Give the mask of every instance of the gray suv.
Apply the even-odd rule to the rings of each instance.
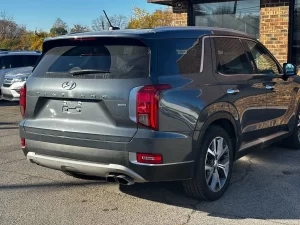
[[[238,159],[251,149],[260,149],[281,140],[292,148],[300,148],[299,80],[294,64],[284,64],[283,68],[264,46],[255,39],[243,33],[223,29],[188,27],[186,28],[163,28],[139,30],[123,30],[76,34],[47,39],[43,45],[43,56],[24,86],[21,90],[20,107],[23,120],[20,124],[21,145],[24,153],[29,161],[38,165],[62,171],[76,177],[93,176],[106,177],[107,181],[130,185],[136,182],[182,181],[187,194],[195,198],[205,200],[215,200],[221,197],[227,188],[230,180],[234,160]]]

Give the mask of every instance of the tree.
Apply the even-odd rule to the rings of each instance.
[[[54,36],[63,35],[67,34],[68,32],[68,27],[66,23],[64,22],[59,18],[57,18],[54,24],[53,23],[53,27],[50,29],[50,33],[54,35]]]
[[[4,40],[5,39],[10,39],[12,40],[17,39],[26,32],[26,27],[22,25],[18,25],[14,20],[13,16],[9,15],[5,12],[1,12],[0,15],[0,42]]]
[[[136,7],[134,7],[133,10],[133,15],[129,22],[128,27],[129,28],[133,29],[140,28],[153,28],[158,27],[171,26],[172,24],[172,11],[169,9],[161,10],[157,10],[152,13],[152,14],[147,11],[147,10]]]
[[[92,28],[94,31],[107,30],[108,30],[110,26],[108,21],[107,21],[106,17],[102,15],[94,20],[93,20],[92,24]],[[125,28],[127,25],[128,21],[127,17],[126,17],[122,15],[115,15],[111,17],[109,17],[109,19],[111,23],[114,27]]]
[[[40,30],[38,31],[33,32],[31,36],[30,37],[30,45],[29,50],[42,50],[42,46],[45,38],[49,37],[52,35],[44,31]]]
[[[74,24],[73,29],[72,27],[70,31],[71,33],[78,32],[86,32],[90,31],[89,27],[78,24]]]

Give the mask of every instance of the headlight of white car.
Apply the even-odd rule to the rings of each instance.
[[[27,77],[16,77],[14,78],[13,79],[13,83],[18,82],[22,82],[26,81]]]

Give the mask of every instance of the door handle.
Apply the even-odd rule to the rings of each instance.
[[[241,92],[237,89],[228,89],[227,92],[229,94],[235,94]]]
[[[274,88],[274,86],[270,85],[266,85],[266,89],[271,90],[275,89]]]

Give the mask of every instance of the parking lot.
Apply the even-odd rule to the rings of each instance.
[[[199,202],[185,196],[179,183],[138,184],[128,187],[120,187],[116,184],[109,184],[100,180],[80,180],[67,176],[60,172],[36,166],[27,162],[20,148],[18,132],[18,124],[20,120],[18,105],[1,101],[0,107],[0,224],[90,224],[225,224],[300,224],[300,169],[299,165],[300,159],[300,151],[288,150],[273,146],[267,149],[261,150],[241,159],[235,163],[231,185],[223,198],[215,202]]]

